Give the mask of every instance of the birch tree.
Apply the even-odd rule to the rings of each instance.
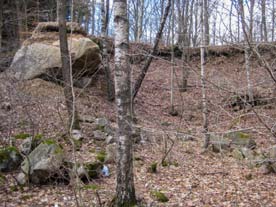
[[[130,69],[128,57],[129,45],[129,25],[127,15],[127,0],[114,0],[114,16],[115,38],[115,95],[117,110],[118,133],[117,146],[117,165],[116,172],[117,176],[116,181],[116,198],[115,207],[130,206],[135,205],[136,201],[133,172],[133,142],[131,136],[132,125],[131,110],[131,100],[130,77]]]

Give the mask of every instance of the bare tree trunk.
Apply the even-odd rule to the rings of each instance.
[[[170,102],[171,108],[170,106],[170,111],[169,113],[173,116],[177,115],[177,112],[175,111],[174,104],[174,73],[175,69],[174,56],[174,22],[175,24],[174,17],[174,0],[172,0],[171,19],[171,66],[171,85],[170,98]]]
[[[0,52],[2,48],[2,34],[3,20],[3,0],[0,0]]]
[[[96,0],[92,0],[92,6],[91,10],[92,8],[91,17],[91,24],[92,22],[91,28],[91,32],[93,36],[95,33],[95,4]]]
[[[127,0],[114,0],[114,16],[115,40],[115,79],[117,114],[118,129],[117,152],[117,169],[116,202],[115,207],[128,206],[135,205],[136,201],[134,182],[133,169],[133,143],[131,135],[132,126],[131,113],[131,101],[130,78],[130,69],[128,57],[129,43],[128,35],[129,35],[127,12]]]
[[[261,32],[263,37],[262,41],[263,41],[267,42],[268,40],[267,28],[266,21],[266,0],[261,0],[261,4],[262,16],[262,28],[263,30]]]
[[[148,57],[144,66],[143,67],[141,72],[137,80],[134,85],[134,87],[132,93],[132,100],[134,100],[141,86],[147,72],[152,61],[153,57],[157,51],[159,42],[162,36],[162,34],[169,12],[171,5],[171,1],[173,0],[168,0],[168,3],[166,7],[158,32],[156,35],[156,36],[153,48],[151,53]]]
[[[209,2],[208,0],[204,0],[204,15],[203,13],[204,17],[203,22],[205,29],[204,35],[206,36],[205,39],[205,43],[204,43],[207,47],[210,43],[210,39],[209,24],[209,14],[208,10],[209,6],[208,2]]]
[[[275,2],[274,1],[276,0],[272,0],[272,41],[274,41],[275,31]]]
[[[108,23],[107,25],[108,19],[109,18],[106,14],[107,11],[105,11],[106,7],[105,6],[105,0],[102,0],[101,3],[101,31],[103,50],[103,66],[105,73],[107,84],[107,93],[109,102],[114,100],[114,85],[113,80],[111,77],[111,73],[109,63],[109,57],[107,49],[107,44],[106,40],[107,36],[107,31]]]
[[[233,1],[231,0],[231,4],[229,14],[229,30],[230,38],[230,42],[233,43],[233,39],[232,26],[232,22],[233,8]]]
[[[62,74],[64,82],[64,92],[67,109],[69,118],[69,126],[70,134],[72,129],[76,129],[79,130],[80,128],[77,111],[75,104],[73,91],[72,74],[71,59],[69,54],[67,37],[66,16],[66,0],[58,0],[58,6],[59,13],[58,11],[59,16],[58,21],[59,19],[59,30],[60,48],[62,64]]]
[[[208,116],[207,100],[206,93],[206,86],[205,67],[205,49],[207,41],[206,42],[207,35],[205,34],[206,30],[206,24],[204,24],[204,18],[206,18],[206,11],[203,11],[207,8],[205,4],[206,2],[205,0],[201,0],[201,45],[200,49],[201,57],[201,78],[202,98],[202,103],[203,123],[204,143],[203,147],[206,149],[208,148],[210,140],[209,130],[208,127],[209,127]]]
[[[252,86],[250,76],[250,53],[251,53],[250,49],[250,45],[252,41],[253,22],[254,1],[255,0],[251,0],[250,9],[250,15],[249,26],[246,24],[244,11],[243,0],[239,0],[239,11],[241,18],[242,28],[245,40],[245,63],[247,78],[247,87],[248,91],[249,101],[250,102],[252,103],[254,99],[253,96]]]
[[[139,10],[138,25],[138,42],[141,42],[141,38],[143,33],[143,27],[144,11],[144,0],[140,0],[139,2],[140,2],[139,6]]]
[[[189,72],[187,67],[186,66],[186,65],[188,58],[189,53],[188,55],[189,39],[188,29],[189,17],[189,1],[186,1],[185,6],[185,13],[183,14],[184,18],[183,33],[182,35],[183,37],[181,44],[182,46],[182,60],[183,64],[182,69],[182,80],[180,90],[180,92],[183,92],[187,91],[188,82],[188,78]]]
[[[193,45],[194,47],[197,46],[198,30],[198,4],[199,0],[196,0],[195,8],[194,17],[195,21],[194,22],[194,31],[193,38],[192,42],[193,40]]]
[[[110,11],[109,13],[110,5],[110,0],[106,0],[105,15],[105,28],[106,32],[105,30],[106,36],[108,36],[108,31],[109,19],[109,15]]]

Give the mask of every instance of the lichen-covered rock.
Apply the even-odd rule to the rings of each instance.
[[[15,78],[23,80],[33,79],[42,75],[54,76],[54,78],[61,78],[61,62],[60,45],[58,31],[58,24],[53,22],[48,23],[39,23],[31,38],[27,39],[15,55],[10,68],[10,74],[14,75]],[[72,57],[73,64],[72,68],[74,77],[79,77],[94,74],[97,69],[101,61],[101,58],[99,46],[91,40],[85,36],[85,33],[80,32],[81,30],[77,24],[73,22],[73,34],[69,36],[68,43]],[[69,32],[70,29],[70,23],[67,27]]]
[[[22,172],[20,172],[16,177],[16,179],[19,185],[20,184],[21,185],[25,185],[27,182],[28,178],[26,174]]]
[[[227,139],[223,137],[217,136],[212,135],[211,137],[210,135],[210,142],[212,150],[212,151],[217,153],[221,151],[222,150],[226,150],[230,148],[230,141]]]
[[[237,145],[235,146],[245,147],[249,149],[254,149],[256,146],[256,142],[251,138],[249,134],[242,132],[229,132],[231,133],[227,133],[223,136],[231,142],[231,145]]]
[[[9,146],[11,147],[1,148],[0,151],[0,172],[7,172],[15,170],[19,167],[22,160],[22,157],[19,152],[17,148],[15,147]]]
[[[84,168],[86,171],[90,179],[96,179],[100,177],[102,168],[103,168],[103,164],[99,162],[96,162],[92,163],[88,163],[84,164]]]
[[[105,132],[98,130],[94,131],[93,132],[93,139],[99,141],[105,141],[107,137],[107,134]]]
[[[64,156],[62,148],[54,141],[52,140],[47,140],[42,143],[30,153],[27,157],[23,162],[21,166],[23,173],[29,176],[29,180],[34,183],[38,184],[47,182],[48,179],[53,175],[58,173],[61,166],[62,165]]]
[[[233,150],[231,154],[233,158],[234,158],[238,160],[240,160],[244,159],[244,155],[243,154],[239,148],[237,148]]]

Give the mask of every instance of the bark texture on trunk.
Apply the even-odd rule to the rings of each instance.
[[[158,47],[160,39],[161,40],[164,27],[170,10],[172,0],[168,0],[168,3],[165,9],[165,12],[162,19],[158,32],[157,32],[153,48],[151,53],[148,57],[144,66],[143,67],[141,72],[137,80],[134,85],[134,87],[132,93],[132,100],[134,100],[140,88],[148,70],[151,63],[155,54],[156,54]]]
[[[106,39],[107,35],[108,21],[109,16],[108,15],[109,12],[106,10],[109,10],[109,0],[106,1],[107,6],[105,6],[105,0],[102,0],[101,3],[101,30],[102,42],[103,50],[102,54],[103,58],[103,61],[102,61],[106,79],[107,83],[107,93],[109,102],[114,100],[114,83],[112,78],[111,73],[109,62],[109,57],[107,49],[107,44]]]
[[[261,0],[261,4],[262,16],[262,25],[263,31],[260,32],[262,32],[262,36],[263,36],[262,40],[266,42],[268,41],[267,27],[266,20],[266,0]]]
[[[202,0],[201,3],[201,45],[200,49],[201,53],[201,78],[202,98],[202,104],[203,122],[203,126],[204,140],[204,144],[203,146],[205,149],[208,148],[210,140],[209,130],[208,128],[209,124],[208,119],[207,97],[206,96],[206,86],[205,67],[205,49],[207,41],[206,42],[207,35],[205,34],[206,32],[206,24],[203,24],[204,20],[205,17],[206,19],[205,13],[207,12],[203,11],[207,8],[205,5],[206,1],[204,0]]]
[[[69,119],[69,130],[72,129],[80,129],[77,111],[74,101],[74,96],[72,86],[73,88],[72,74],[72,70],[69,52],[68,45],[67,37],[66,20],[66,0],[58,0],[58,7],[59,13],[58,11],[59,17],[58,16],[59,24],[59,30],[60,48],[62,64],[62,74],[64,82],[64,92],[66,103]]]
[[[1,52],[2,44],[2,34],[3,20],[3,0],[0,0],[0,50]]]
[[[114,0],[114,16],[115,38],[115,96],[117,108],[118,135],[117,144],[117,167],[116,198],[115,205],[116,207],[131,206],[136,203],[133,170],[133,143],[131,135],[132,128],[131,109],[131,101],[130,78],[130,69],[128,57],[129,47],[129,38],[128,40],[129,28],[127,14],[127,0]]]

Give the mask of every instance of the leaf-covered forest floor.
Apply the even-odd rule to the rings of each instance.
[[[138,125],[150,131],[153,136],[149,136],[149,140],[143,144],[135,144],[134,163],[135,181],[137,197],[141,199],[146,206],[168,206],[172,207],[191,206],[276,206],[276,174],[263,175],[258,168],[250,168],[245,160],[239,161],[230,156],[229,152],[216,153],[209,151],[203,153],[201,146],[203,142],[202,127],[200,75],[200,60],[197,56],[191,60],[187,92],[179,92],[175,83],[174,103],[179,116],[170,116],[170,75],[171,65],[170,60],[159,58],[153,61],[142,87],[135,101],[135,114],[138,121]],[[52,83],[37,79],[20,83],[16,83],[7,79],[3,73],[0,82],[1,92],[0,96],[1,100],[11,103],[11,110],[0,109],[0,126],[1,144],[8,143],[7,138],[19,133],[40,134],[57,139],[64,145],[68,158],[73,156],[70,144],[66,144],[61,138],[66,126],[65,116],[66,112],[62,88]],[[209,57],[206,66],[210,132],[219,134],[226,131],[240,129],[249,129],[250,135],[256,140],[258,149],[266,149],[275,143],[273,137],[251,110],[240,110],[236,111],[228,107],[227,99],[237,93],[246,93],[246,72],[244,66],[244,59],[242,54],[229,56]],[[73,182],[69,185],[59,184],[36,186],[32,185],[21,188],[16,186],[15,177],[17,172],[5,174],[6,179],[0,190],[0,205],[9,207],[16,206],[36,207],[43,206],[76,206],[75,194],[78,190]],[[80,116],[101,117],[107,117],[111,122],[116,122],[115,104],[108,102],[104,90],[104,81],[101,77],[95,86],[84,89],[76,89],[77,108]],[[98,197],[104,205],[113,198],[115,191],[115,164],[108,164],[112,176],[90,181],[97,186],[97,194],[95,189],[80,188],[82,202],[87,206],[99,206]],[[265,69],[261,67],[258,61],[253,56],[252,71],[252,81],[255,92],[265,97],[271,97],[273,93],[273,83]],[[93,142],[91,123],[82,123],[81,127],[85,137],[81,149],[75,153],[76,159],[81,162],[95,160],[95,149],[100,147]],[[253,107],[255,111],[269,127],[273,127],[276,118],[275,103],[271,103],[266,105]],[[164,156],[165,145],[170,148],[170,139],[174,140],[173,148],[167,158],[172,164],[165,167],[161,166],[161,161]],[[156,201],[150,193],[155,190],[161,190],[170,200],[166,203],[161,203]],[[181,83],[181,61],[177,58],[175,70],[175,82]],[[173,132],[181,132],[194,138],[189,141],[184,141],[173,136]],[[132,77],[134,80],[142,65],[131,65],[134,71]],[[157,173],[148,173],[148,168],[157,161]],[[274,57],[269,54],[264,55],[272,65]]]

